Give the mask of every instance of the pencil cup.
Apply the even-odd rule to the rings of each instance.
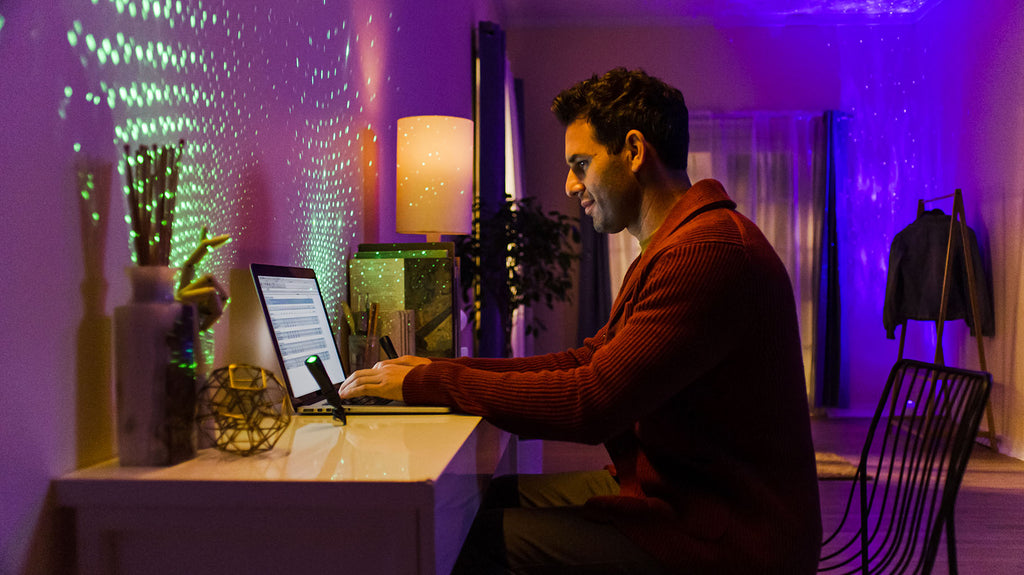
[[[380,353],[379,344],[377,340],[366,335],[354,334],[349,336],[348,342],[350,371],[354,371],[373,367],[380,359]]]

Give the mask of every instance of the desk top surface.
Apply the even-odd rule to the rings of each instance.
[[[475,460],[478,448],[504,450],[498,431],[478,417],[450,414],[349,416],[347,426],[336,426],[328,416],[295,416],[273,449],[250,456],[242,456],[213,449],[203,449],[191,460],[169,467],[120,467],[116,459],[71,473],[59,479],[59,483],[88,482],[92,480],[141,482],[186,481],[233,482],[237,481],[398,482],[435,482],[445,473],[473,473],[472,469],[457,469],[473,463],[461,459]],[[485,441],[469,446],[470,457],[456,457],[471,438],[482,434],[495,441]]]

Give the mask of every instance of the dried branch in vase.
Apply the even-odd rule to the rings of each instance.
[[[172,232],[182,155],[184,151],[185,142],[182,138],[176,146],[141,146],[133,153],[128,145],[124,146],[128,210],[131,228],[130,233],[135,252],[135,262],[141,266],[169,266]]]

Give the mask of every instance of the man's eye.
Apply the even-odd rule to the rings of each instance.
[[[576,169],[579,171],[585,171],[586,168],[589,162],[585,160],[581,160],[576,163]]]

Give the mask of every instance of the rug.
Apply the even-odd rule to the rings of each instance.
[[[838,454],[826,452],[816,452],[817,475],[819,480],[832,480],[853,479],[857,471],[857,465],[849,461]]]

